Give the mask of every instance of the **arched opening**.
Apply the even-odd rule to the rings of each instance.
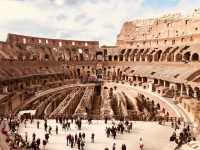
[[[147,59],[150,63],[153,59],[153,56],[152,55],[148,55],[147,58]]]
[[[154,59],[154,61],[159,61],[161,56],[162,51],[160,50],[155,54]]]
[[[77,71],[78,79],[80,76],[80,69],[78,67]]]
[[[118,56],[116,54],[114,57],[114,61],[118,61]]]
[[[112,56],[110,54],[108,57],[109,62],[110,61],[112,61]]]
[[[190,52],[188,52],[184,54],[184,59],[187,61],[191,60],[190,59],[190,55],[191,56]]]
[[[188,92],[190,93],[188,93],[190,97],[194,97],[194,92],[192,88],[190,87],[189,86],[189,91]]]
[[[48,60],[49,59],[49,55],[47,54],[45,54],[45,60]]]
[[[197,87],[195,87],[194,90],[196,94],[195,97],[196,98],[199,100],[200,96],[200,89]]]
[[[107,49],[104,49],[104,60],[106,60],[107,53]]]
[[[119,58],[120,61],[123,61],[123,55],[120,55]]]
[[[192,61],[199,61],[199,55],[196,53],[195,52],[192,56]]]
[[[100,51],[96,53],[96,60],[101,61],[103,61],[103,52]]]
[[[182,56],[179,52],[175,57],[175,61],[178,62],[182,61]]]
[[[84,61],[84,59],[83,54],[79,54],[80,61]]]

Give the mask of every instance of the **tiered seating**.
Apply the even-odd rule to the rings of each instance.
[[[73,115],[74,116],[79,116],[83,117],[84,115],[88,113],[88,111],[90,111],[92,107],[92,101],[94,94],[94,87],[87,87],[84,93],[84,94],[81,99],[79,104],[76,109]]]
[[[83,90],[82,88],[78,88],[76,89],[69,94],[68,97],[66,97],[62,103],[55,109],[57,110],[53,112],[50,116],[50,117],[57,114],[58,115],[63,115],[72,116],[74,113],[80,101],[80,97],[81,98],[83,94]]]
[[[56,116],[56,115],[64,113],[65,108],[67,104],[72,97],[74,97],[74,95],[78,92],[76,91],[80,91],[80,89],[76,88],[72,90],[62,101],[57,107],[55,110],[54,108],[54,110],[50,115],[50,117]]]

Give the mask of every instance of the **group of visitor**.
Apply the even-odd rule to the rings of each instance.
[[[183,144],[186,144],[192,141],[192,140],[196,140],[192,133],[192,131],[190,125],[185,126],[187,125],[184,123],[185,124],[181,124],[181,122],[177,121],[179,122],[172,123],[175,125],[171,126],[174,128],[174,131],[171,136],[170,139],[171,142],[175,142],[176,144],[175,150],[180,149],[178,148],[182,147]],[[182,126],[184,127],[181,127]]]
[[[133,128],[133,125],[131,121],[129,122],[128,120],[124,121],[119,121],[121,122],[117,123],[113,120],[112,122],[112,126],[110,127],[106,127],[106,136],[109,138],[111,136],[114,138],[112,139],[116,139],[116,136],[120,134],[124,134],[124,132],[128,133],[132,133],[131,132]],[[143,138],[140,138],[139,145],[139,149],[142,150],[143,150],[144,146],[142,139]],[[126,144],[122,144],[121,149],[122,150],[127,150],[127,148]],[[116,144],[114,141],[112,148],[112,150],[116,150]],[[108,150],[110,149],[106,147],[104,150]],[[106,125],[107,124],[107,120],[105,120]]]

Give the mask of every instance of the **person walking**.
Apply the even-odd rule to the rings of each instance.
[[[79,137],[77,140],[78,150],[80,150],[81,140]]]
[[[124,144],[122,144],[122,150],[126,150],[126,145]]]
[[[142,138],[140,138],[139,142],[139,146],[140,150],[143,150],[144,146]]]
[[[56,135],[58,135],[58,126],[56,124]]]
[[[43,150],[45,150],[45,149],[47,142],[46,140],[43,140]]]
[[[28,142],[28,132],[25,132],[25,142]]]
[[[84,146],[85,144],[83,138],[81,141],[81,150],[84,150]]]
[[[95,135],[93,132],[91,135],[91,142],[94,143],[94,139]]]
[[[37,124],[37,129],[39,129],[39,128],[40,123],[38,119]]]
[[[116,150],[116,143],[113,143],[113,145],[112,150]]]

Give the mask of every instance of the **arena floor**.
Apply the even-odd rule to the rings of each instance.
[[[71,126],[71,130],[67,131],[68,132],[62,131],[62,126],[58,123],[59,130],[58,135],[55,134],[56,120],[48,120],[48,125],[52,126],[52,134],[50,137],[49,142],[46,147],[46,150],[70,150],[71,148],[66,146],[66,134],[69,133],[76,134],[74,133],[85,132],[86,134],[86,141],[85,150],[102,150],[107,147],[111,150],[114,142],[116,143],[117,149],[121,149],[122,144],[127,144],[127,150],[139,150],[139,140],[141,136],[143,138],[144,146],[144,150],[171,150],[174,148],[174,144],[169,142],[169,138],[173,131],[173,129],[167,125],[160,125],[156,122],[133,122],[133,130],[130,134],[125,132],[123,135],[118,134],[115,140],[111,137],[107,139],[105,132],[105,128],[111,126],[111,121],[106,126],[103,121],[93,121],[91,125],[88,125],[87,121],[83,121],[82,130],[78,131],[74,124]],[[26,129],[24,125],[25,124],[21,124],[19,132],[24,138],[27,131],[30,142],[32,138],[32,133],[35,132],[36,134],[36,140],[38,136],[43,141],[45,132],[44,129],[44,121],[40,119],[40,129],[37,129],[36,120],[31,124],[28,121]],[[95,133],[95,143],[91,143],[91,133]],[[77,150],[77,145],[72,149]]]

